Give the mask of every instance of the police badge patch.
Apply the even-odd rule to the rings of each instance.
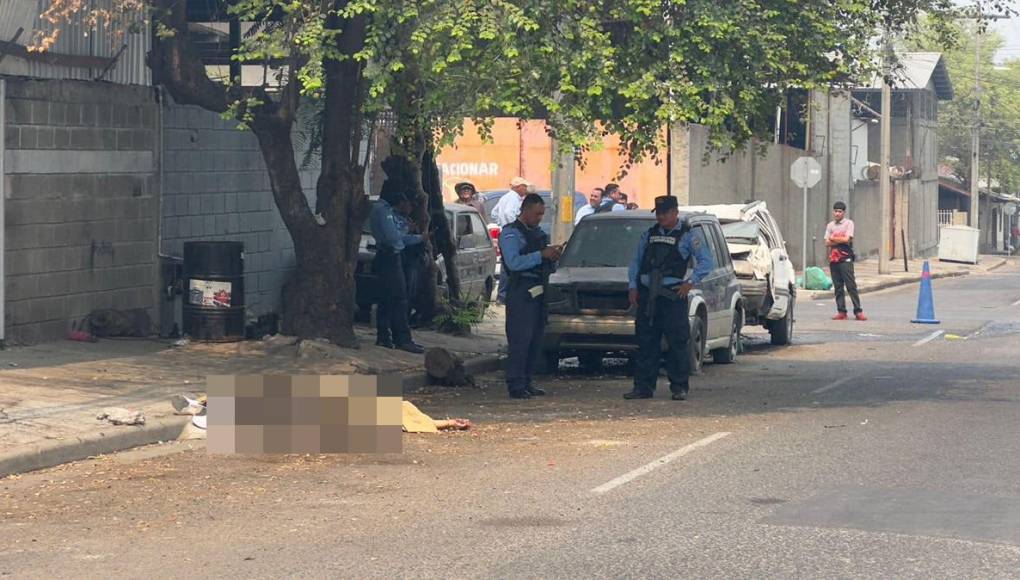
[[[670,236],[666,236],[654,235],[649,237],[648,242],[651,244],[659,243],[664,244],[673,245],[675,246],[677,242],[676,238]]]

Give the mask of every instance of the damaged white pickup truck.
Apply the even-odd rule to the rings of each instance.
[[[691,211],[702,211],[715,215],[721,224],[739,283],[745,311],[744,326],[761,325],[770,332],[772,345],[787,345],[792,341],[796,292],[795,270],[786,250],[786,245],[778,225],[763,200],[744,204],[733,204],[689,207],[684,209]]]

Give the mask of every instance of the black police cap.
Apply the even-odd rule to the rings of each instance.
[[[678,209],[678,202],[676,197],[663,195],[665,196],[659,196],[655,198],[655,206],[654,211],[657,213],[663,213],[672,210]]]

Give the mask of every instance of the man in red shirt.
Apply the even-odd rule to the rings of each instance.
[[[829,251],[830,270],[832,277],[837,308],[837,313],[832,319],[837,320],[847,320],[846,294],[849,293],[854,307],[855,318],[860,321],[868,320],[862,310],[855,277],[854,265],[855,255],[853,250],[854,222],[845,217],[846,209],[846,204],[842,201],[834,203],[832,212],[834,220],[828,223],[825,234],[825,243]]]

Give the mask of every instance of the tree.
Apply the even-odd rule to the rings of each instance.
[[[951,0],[457,0],[235,0],[227,10],[232,18],[253,25],[234,59],[265,66],[267,80],[259,87],[242,87],[236,78],[224,85],[210,79],[190,37],[184,0],[112,0],[111,18],[96,18],[96,10],[77,0],[53,0],[47,13],[56,23],[78,15],[93,23],[127,23],[131,14],[154,20],[158,32],[150,60],[157,82],[164,84],[177,102],[196,105],[236,119],[257,137],[270,175],[275,202],[294,242],[298,270],[284,289],[283,330],[304,337],[327,337],[341,344],[353,344],[354,267],[367,203],[362,187],[366,155],[360,143],[382,111],[396,116],[395,149],[410,165],[419,202],[415,217],[421,227],[443,218],[438,191],[427,197],[421,174],[432,154],[463,131],[463,118],[472,117],[486,134],[495,115],[548,119],[549,132],[582,155],[606,133],[617,133],[632,161],[658,154],[663,123],[687,122],[707,125],[717,148],[740,146],[761,130],[752,120],[775,106],[785,88],[848,83],[872,70],[874,37],[879,28],[895,33],[910,27],[922,10],[938,15],[953,9]],[[299,181],[292,136],[299,109],[316,102],[321,167],[313,209],[307,201]]]
[[[1020,61],[1014,59],[997,66],[993,59],[1006,42],[998,32],[986,30],[981,41],[981,50],[977,58],[982,87],[981,110],[981,158],[980,173],[997,181],[1001,190],[1009,192],[1020,191]],[[978,24],[957,22],[949,26],[950,35],[949,43],[926,27],[906,44],[910,49],[942,51],[950,78],[953,82],[954,98],[939,107],[938,143],[942,161],[967,183],[971,177],[971,161],[972,131],[975,121],[976,96],[975,91],[975,40],[980,28]]]

